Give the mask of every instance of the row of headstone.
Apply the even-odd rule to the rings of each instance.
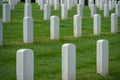
[[[16,66],[17,76],[17,80],[34,80],[34,52],[32,50],[28,49],[21,49],[17,51]],[[62,45],[62,80],[76,80],[76,46],[73,44],[66,44]],[[97,64],[96,72],[101,75],[108,75],[109,58],[109,48],[108,41],[106,40],[98,40],[97,42],[97,46],[96,51],[97,49],[96,56],[96,66]]]
[[[92,1],[96,4],[98,8],[101,8],[105,5],[103,4],[108,4],[109,8],[109,10],[113,10],[111,9],[115,8],[115,4],[116,4],[120,1],[114,0],[95,0],[95,3],[94,0],[90,0],[89,1],[89,5],[91,1]]]
[[[48,20],[49,20],[49,19],[51,15],[51,9],[50,5],[46,4],[41,3],[44,5],[41,5],[40,9],[41,7],[41,10],[45,11],[44,12],[44,20]],[[67,7],[67,5],[66,4],[62,4],[61,7],[61,19],[67,19],[68,12]],[[104,4],[104,6],[100,8],[104,10],[103,13],[104,13],[104,17],[109,17],[109,5],[108,4]],[[77,15],[79,15],[83,16],[83,7],[85,7],[81,4],[77,4]],[[91,4],[90,7],[91,12],[91,16],[92,18],[95,13],[96,15],[96,11],[97,7],[95,4]],[[116,15],[117,13],[119,17],[120,15],[120,5],[116,4],[116,9],[115,7]],[[56,10],[58,10],[58,9],[56,6]],[[40,0],[40,1],[44,2],[41,0]],[[45,6],[47,5],[47,7]],[[59,5],[55,5],[57,6]],[[46,18],[47,18],[48,19],[46,19]]]
[[[33,30],[33,24],[34,26],[32,15],[32,9],[31,0],[26,0],[25,3],[24,8],[24,12],[23,25],[23,42],[26,43],[33,43],[33,36],[34,38],[33,33],[34,33]]]
[[[120,15],[120,1],[112,0],[96,0],[94,3],[94,0],[89,0],[89,6],[91,10],[91,15],[94,9],[93,4],[95,4],[96,1],[96,6],[99,8],[101,8],[99,9],[104,11],[104,17],[108,17],[109,16],[109,12],[111,9],[112,11],[114,7],[117,15],[118,14],[119,17]]]
[[[51,17],[51,8],[50,5],[47,4],[44,4],[44,20],[50,20],[50,17]],[[63,4],[61,5],[61,19],[65,20],[64,19],[67,19],[68,16],[68,10],[67,10],[67,7],[66,4]],[[43,10],[42,8],[41,10]],[[80,11],[79,12],[80,13]],[[81,14],[83,14],[81,13]],[[82,15],[81,16],[82,16]]]
[[[67,8],[67,10],[70,10],[73,6],[77,4],[77,0],[36,0],[36,3],[40,6],[40,10],[43,10],[44,8],[44,4],[47,4],[51,6],[54,6],[54,10],[59,10],[60,6],[60,5],[65,4],[66,4]],[[80,0],[81,5],[83,2],[84,4],[84,0]]]
[[[52,40],[58,40],[59,38],[59,18],[56,16],[52,16],[50,20],[51,21],[50,24],[50,34],[51,32],[50,36]],[[82,17],[79,15],[75,15],[74,18],[74,28],[73,33],[74,31],[74,37],[81,37],[82,35]],[[101,16],[98,14],[94,14],[93,23],[94,24],[93,29],[94,35],[100,35],[101,33]],[[111,16],[111,33],[117,33],[118,31],[118,18],[117,14],[113,13]]]
[[[25,5],[24,13],[23,26],[23,41],[26,43],[33,43],[33,26],[32,11],[32,6],[30,0],[26,0]],[[83,6],[80,4],[78,4],[77,7],[77,14],[74,18],[74,37],[81,37],[82,35],[82,24],[81,26],[82,20],[82,14]],[[59,37],[59,20],[58,16],[57,19],[55,15],[53,18],[51,16],[51,32],[50,30],[51,34],[51,39],[55,39],[55,40],[57,39],[58,41]],[[101,20],[100,15],[95,15],[94,18],[94,35],[100,35],[101,31]],[[10,22],[10,6],[8,4],[4,4],[3,7],[3,22]],[[116,33],[117,32],[116,28],[117,30],[117,26],[118,24],[117,23],[118,21],[116,16],[113,20],[112,15],[111,17],[111,31],[112,33]],[[46,5],[44,11],[44,18],[45,20],[49,20],[51,15],[50,6],[48,4],[44,4]],[[67,17],[67,10],[64,9],[66,9],[66,5],[64,4],[62,4],[63,7],[61,12],[63,16],[61,17],[64,19],[68,18]],[[91,7],[91,17],[93,17],[93,16],[96,12],[96,8],[94,4],[92,9]],[[77,18],[80,17],[79,19]],[[113,30],[114,29],[116,30]]]
[[[105,5],[99,8],[102,10],[103,10],[104,17],[109,17],[109,5],[107,4],[103,4]],[[95,13],[96,15],[96,5],[95,4],[91,4],[90,11],[91,9],[91,16],[92,18]],[[115,7],[115,12],[119,17],[120,15],[120,5],[118,4],[116,4]]]

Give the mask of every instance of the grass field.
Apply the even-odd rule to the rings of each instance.
[[[5,23],[3,24],[4,30],[4,46],[0,47],[0,80],[16,80],[16,51],[20,49],[32,49],[34,52],[34,80],[61,80],[62,73],[61,72],[61,46],[65,43],[72,43],[76,45],[77,51],[76,57],[77,63],[76,68],[77,72],[76,76],[76,80],[120,80],[120,33],[112,34],[110,31],[110,17],[106,18],[103,17],[103,11],[97,10],[97,13],[101,14],[102,18],[102,32],[100,36],[94,36],[93,33],[93,20],[90,16],[90,11],[88,7],[86,6],[84,7],[82,29],[83,29],[82,36],[83,37],[78,38],[74,38],[73,35],[73,17],[76,13],[76,7],[69,11],[69,16],[67,20],[60,20],[60,40],[54,41],[55,40],[50,40],[50,21],[44,21],[43,18],[43,11],[40,11],[39,6],[38,8],[37,4],[32,3],[33,13],[32,15],[34,20],[34,43],[32,44],[27,44],[23,43],[23,25],[24,7],[24,3],[19,3],[14,11],[11,12],[11,22],[9,23]],[[107,39],[109,42],[109,75],[107,76],[102,76],[98,74],[96,74],[96,41],[100,39]],[[52,6],[52,15],[58,15],[60,18],[60,10],[58,11],[54,11]],[[2,8],[0,5],[0,16],[2,19]],[[118,28],[120,32],[120,19],[119,17]],[[114,13],[114,10],[110,12],[110,13]]]

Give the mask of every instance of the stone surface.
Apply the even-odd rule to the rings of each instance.
[[[69,11],[71,9],[72,5],[71,0],[66,0],[67,8]]]
[[[116,4],[115,11],[115,12],[119,17],[120,15],[120,5]]]
[[[100,10],[103,10],[104,8],[104,1],[102,0],[100,2]]]
[[[95,16],[93,15],[96,14],[96,5],[95,4],[91,4],[91,17]]]
[[[109,1],[109,10],[112,10],[113,9],[112,2],[113,1]]]
[[[46,4],[44,6],[44,20],[50,20],[51,14],[51,9],[50,5]]]
[[[53,6],[54,2],[54,0],[50,0],[50,5]]]
[[[46,0],[46,4],[50,5],[50,0]]]
[[[94,0],[90,0],[89,3],[89,7],[91,10],[91,5],[94,4]]]
[[[109,0],[105,0],[105,4],[109,4]]]
[[[41,1],[44,1],[42,0],[38,0],[38,6],[41,6]]]
[[[3,29],[2,20],[0,18],[0,46],[4,45],[3,44]]]
[[[100,35],[101,31],[101,16],[99,14],[95,14],[94,17],[94,35]]]
[[[10,9],[12,10],[16,9],[15,8],[14,0],[9,0],[8,3],[10,5]]]
[[[115,0],[112,0],[112,7],[115,8]]]
[[[31,3],[31,0],[25,0],[25,3],[29,3],[27,4]]]
[[[16,56],[16,70],[17,80],[34,80],[34,52],[32,50],[28,49],[21,49],[17,51]]]
[[[81,37],[82,35],[82,19],[80,15],[75,15],[74,18],[74,37]]]
[[[42,0],[40,2],[40,10],[44,10],[44,6],[45,2],[46,1]]]
[[[50,21],[50,39],[54,40],[58,40],[59,38],[59,17],[57,16],[51,16]]]
[[[23,6],[25,7],[24,10],[24,17],[28,17],[27,16],[31,17],[32,15],[32,5],[29,3],[27,3]]]
[[[118,5],[120,5],[120,1],[118,1]]]
[[[114,12],[111,16],[111,32],[113,33],[117,33],[118,31],[118,18],[117,14],[114,14]]]
[[[76,80],[76,46],[73,44],[66,44],[62,45],[62,80]]]
[[[60,0],[61,5],[64,4],[64,0]]]
[[[109,48],[108,41],[106,40],[98,40],[97,43],[97,57],[96,55],[97,61],[97,73],[105,76],[106,75],[108,75],[108,67],[109,63],[108,58]]]
[[[104,17],[108,17],[109,15],[109,8],[108,4],[104,4]]]
[[[79,4],[82,4],[84,7],[85,3],[85,0],[79,0]]]
[[[77,4],[77,15],[80,15],[82,18],[83,12],[83,5],[81,4]]]
[[[99,9],[100,5],[100,0],[96,0],[97,2],[96,1],[96,5]]]
[[[7,23],[10,22],[10,14],[11,16],[10,12],[11,13],[9,4],[3,4],[3,15],[2,13],[3,18],[3,22]]]
[[[35,0],[35,3],[39,4],[38,3],[39,0]]]
[[[24,16],[23,23],[23,39],[24,43],[33,43],[33,21],[32,17],[27,17],[29,16],[25,17]]]
[[[54,10],[59,10],[59,0],[54,0]]]
[[[68,15],[68,12],[66,4],[61,4],[61,18],[64,19],[62,20],[67,19]]]

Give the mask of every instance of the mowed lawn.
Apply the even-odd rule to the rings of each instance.
[[[101,14],[102,22],[102,32],[100,36],[94,36],[93,33],[93,18],[90,17],[90,11],[88,7],[86,5],[84,8],[82,23],[82,37],[76,38],[73,37],[73,17],[76,13],[76,6],[72,8],[69,12],[68,11],[69,15],[67,20],[60,20],[60,40],[50,40],[50,21],[44,21],[43,18],[43,11],[40,11],[38,4],[32,3],[33,12],[32,14],[34,21],[34,43],[30,44],[27,44],[23,43],[23,27],[24,7],[24,3],[19,3],[14,11],[11,12],[11,22],[9,23],[5,23],[3,24],[4,32],[4,45],[0,47],[0,80],[16,80],[16,51],[20,49],[32,49],[34,52],[34,80],[61,80],[62,75],[61,68],[61,46],[65,43],[72,43],[76,45],[76,63],[76,80],[120,80],[120,29],[120,19],[119,17],[118,26],[118,30],[119,32],[114,34],[110,32],[111,25],[110,27],[111,20],[110,15],[107,19],[103,17],[103,12],[98,9],[97,10],[97,14]],[[109,75],[107,76],[102,76],[98,74],[96,74],[96,41],[100,39],[107,39],[109,42]],[[56,15],[60,17],[61,19],[61,14],[60,10],[55,12],[52,6],[52,15]],[[2,18],[2,8],[0,5],[0,18]],[[115,12],[113,11],[115,10],[111,11],[110,10],[110,14]]]

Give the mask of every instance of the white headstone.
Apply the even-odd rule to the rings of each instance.
[[[16,56],[16,70],[17,80],[34,80],[34,52],[32,50],[28,49],[21,49],[17,51]]]
[[[40,10],[44,10],[44,4],[45,4],[44,0],[39,0],[41,1],[40,4]]]
[[[41,1],[43,0],[38,0],[38,5],[39,7],[41,5]]]
[[[63,19],[67,19],[68,15],[68,12],[66,4],[61,4],[61,18]]]
[[[77,4],[77,15],[80,15],[82,18],[83,14],[83,5],[81,4]]]
[[[109,0],[105,0],[105,4],[109,4]]]
[[[75,15],[74,18],[74,37],[81,37],[82,35],[82,19],[80,15]]]
[[[112,14],[111,17],[111,32],[113,33],[117,33],[118,31],[118,18],[117,14]]]
[[[109,1],[109,10],[112,10],[113,9],[112,2],[113,1]]]
[[[50,5],[53,6],[54,2],[54,0],[50,0]]]
[[[58,40],[59,38],[59,17],[57,16],[51,16],[50,21],[50,39],[54,40]]]
[[[115,0],[112,0],[112,7],[115,8]]]
[[[115,11],[115,12],[119,17],[120,15],[120,5],[116,4]]]
[[[117,3],[117,1],[115,1],[115,6]]]
[[[3,4],[3,15],[2,13],[3,17],[3,22],[10,22],[10,14],[11,16],[10,12],[11,13],[9,4]]]
[[[25,3],[29,3],[27,4],[31,3],[31,0],[25,0]]]
[[[23,39],[24,43],[33,43],[33,21],[32,17],[26,16],[28,17],[24,17],[23,22]]]
[[[118,5],[120,5],[120,1],[118,1]]]
[[[71,0],[66,0],[67,8],[69,11],[71,9],[72,5]]]
[[[91,8],[91,5],[94,4],[94,0],[89,0],[89,8]]]
[[[103,10],[104,8],[104,1],[102,0],[100,2],[100,10]]]
[[[50,0],[46,0],[46,4],[50,5]]]
[[[77,5],[78,1],[79,0],[74,0],[74,5]]]
[[[94,35],[100,35],[101,31],[101,16],[99,14],[95,14],[94,17]]]
[[[100,6],[100,0],[97,0],[96,5],[99,9]]]
[[[16,9],[15,8],[14,0],[9,0],[8,3],[10,5],[10,9],[12,10]]]
[[[51,9],[50,5],[46,4],[44,6],[44,20],[50,20],[51,14]]]
[[[79,4],[82,4],[84,7],[85,3],[85,0],[79,0]]]
[[[104,17],[108,17],[109,15],[109,8],[108,4],[104,4]]]
[[[28,17],[27,16],[31,17],[32,15],[32,5],[29,3],[27,3],[23,6],[25,6],[24,11],[24,17]]]
[[[38,3],[38,0],[35,0],[35,3]]]
[[[93,15],[96,14],[96,5],[95,4],[91,4],[91,17],[95,16]]]
[[[61,5],[64,4],[64,0],[60,0]]]
[[[98,73],[105,76],[106,75],[108,75],[108,67],[109,63],[108,58],[109,49],[107,48],[109,48],[108,41],[106,40],[98,40],[97,43],[97,57],[96,55],[97,59],[97,73]]]
[[[54,0],[54,10],[59,10],[59,0]]]
[[[73,44],[66,44],[62,45],[62,80],[76,80],[76,46]]]
[[[4,45],[3,44],[3,29],[2,20],[0,18],[0,46]]]

